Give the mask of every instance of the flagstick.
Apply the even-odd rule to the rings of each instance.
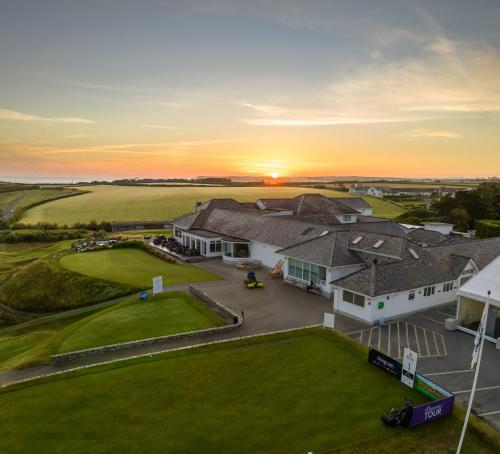
[[[475,392],[478,378],[483,349],[484,343],[485,332],[486,326],[483,327],[477,364],[472,387],[471,394],[463,426],[459,443],[456,454],[460,454],[465,435],[466,430],[471,410]],[[486,319],[486,323],[488,315],[490,291],[489,290],[484,310],[487,314]]]

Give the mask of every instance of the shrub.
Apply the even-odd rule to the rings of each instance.
[[[476,232],[476,236],[480,238],[500,237],[500,220],[490,220],[484,219],[482,220],[477,220],[475,223]]]

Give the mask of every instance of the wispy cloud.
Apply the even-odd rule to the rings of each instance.
[[[0,120],[9,120],[14,121],[33,122],[31,121],[40,122],[46,122],[69,123],[83,123],[88,124],[95,123],[95,121],[89,119],[74,117],[46,117],[30,114],[23,113],[11,110],[5,109],[0,109]]]
[[[77,134],[69,134],[61,136],[62,138],[69,139],[76,139],[85,138],[89,136],[85,134],[75,133]]]
[[[329,117],[315,116],[317,117],[299,118],[246,118],[239,120],[242,122],[250,125],[263,126],[305,127],[318,126],[352,125],[360,124],[381,123],[388,123],[410,121],[403,118],[389,118],[381,117],[377,118],[347,117]]]
[[[462,134],[451,131],[445,130],[418,129],[412,129],[412,130],[399,134],[395,135],[395,137],[412,138],[432,138],[455,139],[463,138]]]
[[[141,125],[141,127],[146,128],[164,129],[167,130],[179,130],[179,128],[175,126],[163,125],[157,125],[143,124],[145,125]]]

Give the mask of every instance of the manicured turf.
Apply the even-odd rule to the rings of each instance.
[[[171,292],[142,301],[136,296],[118,307],[97,313],[90,317],[81,321],[68,337],[61,344],[58,352],[67,352],[124,342],[198,330],[221,326],[225,324],[221,319],[190,295],[183,292]]]
[[[150,297],[145,301],[141,301],[138,295],[126,298],[115,304],[99,308],[84,308],[54,316],[50,316],[0,330],[0,371],[9,370],[48,363],[52,354],[71,351],[136,340],[221,326],[225,324],[223,320],[187,293],[181,292],[169,292],[155,297]]]
[[[406,395],[418,403],[423,399],[397,380],[366,362],[366,351],[352,342],[326,331],[315,329],[168,353],[78,371],[7,388],[0,393],[0,422],[3,432],[0,442],[0,452],[75,453],[99,452],[252,453],[322,453],[349,447],[348,452],[392,453],[396,452],[443,453],[455,447],[459,436],[460,422],[456,415],[415,429],[399,429],[384,427],[379,415],[396,405],[401,405]],[[464,452],[485,453],[494,451],[483,440],[471,433],[467,437]]]
[[[152,277],[162,275],[164,285],[172,285],[185,284],[198,281],[217,280],[218,276],[194,266],[169,263],[138,249],[115,249],[101,251],[70,254],[62,257],[59,263],[65,268],[75,272],[96,278],[137,287],[152,288]]]
[[[22,218],[22,222],[33,224],[40,222],[54,222],[60,224],[72,225],[76,222],[88,222],[94,219],[98,221],[107,220],[123,221],[128,220],[169,220],[193,210],[197,201],[202,201],[212,198],[232,198],[244,202],[254,201],[259,198],[293,197],[305,193],[320,193],[329,197],[339,196],[346,197],[348,193],[320,189],[289,187],[189,187],[106,186],[89,186],[84,188],[91,193],[46,203],[27,211]],[[404,210],[388,202],[378,199],[373,199],[374,204],[374,216],[394,217],[401,214]]]

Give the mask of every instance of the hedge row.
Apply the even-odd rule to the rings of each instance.
[[[500,220],[489,220],[485,219],[483,220],[478,220],[475,222],[476,232],[476,236],[480,238],[500,237]]]

